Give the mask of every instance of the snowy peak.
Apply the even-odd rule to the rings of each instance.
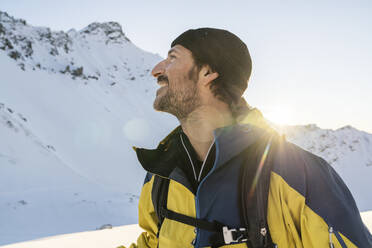
[[[95,22],[91,24],[90,24],[79,32],[81,34],[89,34],[90,36],[102,38],[103,36],[106,44],[111,43],[131,42],[130,41],[125,35],[122,30],[122,28],[120,24],[116,22],[111,22],[99,23]]]
[[[160,56],[145,52],[134,45],[125,35],[120,24],[116,22],[93,23],[79,31],[72,29],[67,32],[61,31],[53,31],[47,27],[36,27],[29,25],[23,19],[16,19],[10,16],[5,12],[0,12],[0,55],[3,53],[10,58],[23,70],[42,70],[58,74],[64,74],[73,79],[80,79],[84,80],[86,84],[91,80],[100,80],[105,82],[109,85],[114,85],[122,81],[127,80],[134,81],[138,79],[149,79],[151,76],[149,72],[155,63],[160,60]]]
[[[354,157],[358,160],[358,166],[372,166],[372,135],[356,129],[351,126],[346,126],[336,130],[324,129],[319,128],[314,123],[309,125],[301,126],[291,126],[285,127],[282,131],[290,141],[317,155],[322,157],[327,160],[330,164],[336,167],[341,166],[347,161]]]
[[[4,22],[16,24],[26,25],[26,21],[22,19],[15,19],[14,17],[10,16],[5,12],[0,11],[0,22]]]

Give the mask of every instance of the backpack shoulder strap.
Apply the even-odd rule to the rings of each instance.
[[[167,203],[169,184],[169,180],[168,178],[164,178],[157,175],[154,175],[154,180],[151,194],[153,206],[158,219],[158,230],[157,237],[159,237],[159,235],[160,229],[164,219],[164,217],[161,213],[162,209],[167,207]]]
[[[267,208],[270,183],[270,179],[273,163],[273,159],[275,155],[280,137],[275,134],[270,134],[261,139],[255,144],[246,150],[246,160],[243,164],[241,170],[240,186],[241,196],[240,198],[241,214],[243,222],[248,230],[249,238],[247,242],[250,247],[258,248],[259,247],[275,247],[271,240],[267,222]]]

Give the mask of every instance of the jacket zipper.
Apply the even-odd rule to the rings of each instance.
[[[335,248],[333,241],[332,242],[333,227],[331,227],[333,226],[329,227],[329,242],[330,248]]]
[[[212,168],[208,173],[202,180],[199,185],[197,189],[195,197],[196,211],[196,217],[198,218],[200,217],[199,204],[199,193],[201,186],[209,175],[214,171],[217,164],[217,160],[219,151],[216,138],[214,134],[214,139],[212,143],[212,145],[215,144],[216,146],[215,160]],[[197,236],[196,234],[195,242],[194,246],[197,247],[199,246],[199,238],[200,232],[197,231]],[[208,152],[207,157],[209,153],[210,152]]]
[[[333,233],[335,237],[341,246],[343,248],[347,248],[347,247],[344,241],[337,230],[336,232],[332,226],[330,226],[329,229],[329,237],[330,241],[329,239],[330,248],[335,248],[334,242],[332,240],[332,235]]]
[[[181,142],[187,154],[193,170],[195,180],[198,182],[200,182],[202,172],[207,159],[209,155],[210,151],[213,146],[215,142],[215,137],[209,148],[206,156],[203,162],[199,175],[199,177],[197,178],[194,165],[192,161],[191,157],[184,143],[182,136],[182,134],[180,134]],[[213,170],[216,164],[216,160],[211,170],[202,181],[199,185],[195,196],[196,212],[196,218],[198,218],[198,206],[199,208],[198,200],[198,196],[199,188],[204,181],[210,174]],[[195,228],[196,236],[192,243],[195,247],[198,242],[198,234],[199,236],[198,228]]]

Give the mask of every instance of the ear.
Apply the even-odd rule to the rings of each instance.
[[[203,65],[199,73],[199,79],[201,79],[201,83],[205,86],[209,85],[212,81],[216,79],[219,75],[218,73],[213,71],[210,67],[209,65]]]

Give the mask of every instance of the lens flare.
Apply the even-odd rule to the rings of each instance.
[[[140,118],[133,118],[124,124],[123,129],[123,133],[126,138],[132,141],[139,142],[146,140],[149,137],[150,129],[148,122],[144,119]]]
[[[253,181],[252,186],[248,195],[248,196],[250,199],[253,195],[255,191],[259,178],[266,160],[271,146],[272,138],[271,136],[265,148],[264,153],[263,153],[258,167]]]

